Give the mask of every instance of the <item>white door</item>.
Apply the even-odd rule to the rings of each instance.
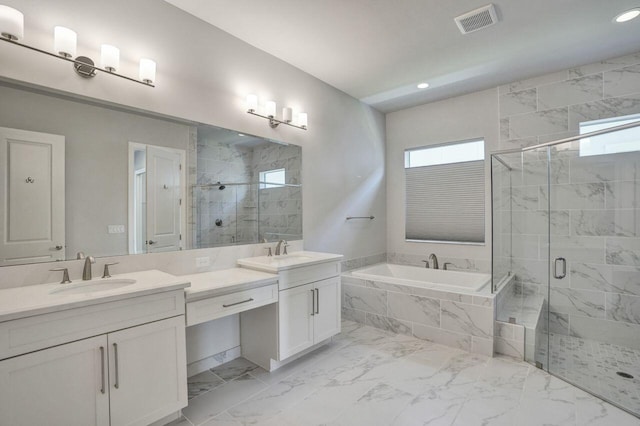
[[[279,359],[283,360],[313,345],[313,318],[314,312],[312,306],[313,292],[313,284],[305,285],[285,290],[279,292]]]
[[[318,343],[340,332],[341,328],[341,302],[340,277],[335,277],[317,282],[314,285],[316,293],[316,303],[314,319],[314,343]]]
[[[7,265],[59,260],[65,260],[65,174],[64,170],[65,140],[63,136],[0,127],[0,265]]]
[[[109,425],[109,404],[107,374],[107,336],[99,336],[5,360],[0,362],[0,424],[15,426],[54,425],[76,426]]]
[[[185,407],[187,402],[186,352],[184,315],[108,334],[111,426],[136,425],[145,426]]]
[[[181,153],[176,150],[171,150],[147,145],[147,165],[146,169],[147,177],[147,252],[155,252],[173,251],[181,249],[181,181]]]

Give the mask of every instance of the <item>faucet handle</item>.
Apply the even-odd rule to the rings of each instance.
[[[264,250],[268,250],[268,252],[267,256],[269,257],[273,256],[272,253],[272,248],[270,247],[266,247],[262,249]]]
[[[119,264],[119,262],[115,262],[111,263],[105,263],[104,268],[103,274],[102,278],[109,278],[111,277],[109,269],[109,266],[111,266]]]
[[[288,254],[287,249],[287,248],[289,245],[286,240],[283,245],[283,255],[287,255]]]
[[[73,282],[69,279],[68,268],[56,268],[54,269],[50,269],[50,271],[59,272],[63,272],[63,277],[61,282],[59,283],[64,284]]]
[[[429,261],[427,260],[423,260],[421,261],[425,263],[425,268],[429,268]]]

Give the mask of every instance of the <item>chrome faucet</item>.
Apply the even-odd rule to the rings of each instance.
[[[282,245],[284,244],[284,249],[283,254],[285,255],[289,254],[287,252],[287,248],[288,244],[286,240],[282,239],[276,244],[275,255],[277,256],[281,254],[280,251]]]
[[[84,266],[82,279],[86,281],[87,280],[91,280],[92,278],[92,269],[91,265],[96,262],[93,256],[86,256]]]
[[[433,270],[434,269],[439,269],[437,257],[433,252],[429,257],[429,261],[431,261]]]

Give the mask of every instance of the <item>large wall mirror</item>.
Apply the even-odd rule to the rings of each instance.
[[[113,107],[0,82],[0,266],[73,259],[81,252],[87,255],[104,256],[158,252],[273,241],[302,239],[302,190],[301,183],[302,149],[298,146],[243,134],[235,131]]]

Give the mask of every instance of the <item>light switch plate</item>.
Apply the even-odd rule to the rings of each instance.
[[[197,258],[196,259],[196,267],[205,267],[210,266],[210,258],[208,257],[199,257]]]

